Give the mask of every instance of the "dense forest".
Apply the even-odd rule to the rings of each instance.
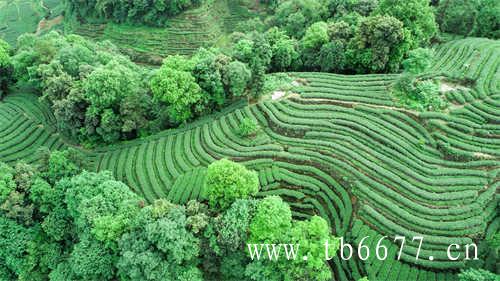
[[[323,281],[332,280],[499,281],[500,216],[498,198],[500,157],[499,99],[500,95],[500,0],[264,0],[258,1],[178,0],[143,1],[65,0],[60,26],[20,35],[14,45],[0,39],[0,280],[118,280]],[[204,44],[189,54],[172,53],[161,58],[161,65],[139,63],[119,41],[102,40],[70,32],[86,25],[129,30],[137,25],[146,38],[172,26],[180,44],[191,44],[182,27],[196,21],[193,10],[222,21],[221,38],[212,44]],[[281,244],[300,244],[297,260],[254,260],[248,244]],[[359,258],[339,259],[341,244],[347,241],[361,250],[364,236],[371,236],[367,249],[373,254],[382,241],[391,262]],[[447,260],[442,246],[454,242],[479,244],[480,260]],[[415,240],[405,250],[393,239],[399,235],[427,237],[422,250],[425,261],[414,260]],[[219,16],[221,5],[242,14]],[[330,242],[326,250],[332,258],[325,261],[325,241]]]

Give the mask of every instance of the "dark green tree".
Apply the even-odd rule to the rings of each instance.
[[[436,14],[436,20],[440,27],[440,31],[451,33],[458,34],[466,36],[470,33],[475,24],[478,12],[478,1],[474,0],[441,0],[437,9]]]
[[[437,31],[437,26],[432,8],[428,0],[381,0],[377,12],[378,14],[391,16],[402,22],[404,27],[409,30],[412,37],[409,41],[411,48],[415,48],[419,46],[424,46],[429,43],[430,39],[434,37]]]

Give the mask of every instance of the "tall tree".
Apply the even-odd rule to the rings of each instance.
[[[391,16],[401,21],[405,28],[409,30],[412,36],[411,42],[411,49],[420,46],[424,46],[429,43],[430,39],[437,33],[437,26],[432,8],[428,0],[381,0],[377,12],[378,14]]]
[[[194,66],[188,59],[180,56],[170,56],[164,60],[163,65],[154,76],[151,81],[151,88],[153,95],[153,102],[164,108],[168,113],[173,122],[184,122],[194,116],[194,106],[202,100],[201,88],[200,88],[191,72]]]

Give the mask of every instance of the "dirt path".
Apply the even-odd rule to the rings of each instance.
[[[56,25],[61,23],[63,19],[63,18],[62,14],[58,16],[49,20],[45,18],[39,21],[36,32],[34,33],[39,36],[41,32],[46,29],[49,29]],[[46,11],[48,15],[52,14],[52,12],[45,4],[43,0],[40,0],[40,6]]]
[[[36,35],[40,35],[40,33],[44,30],[49,29],[56,25],[61,23],[64,17],[61,15],[60,15],[55,18],[50,20],[42,19],[39,23],[37,29],[35,33]]]

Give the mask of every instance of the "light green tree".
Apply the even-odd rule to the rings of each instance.
[[[226,159],[221,159],[209,165],[207,171],[205,182],[205,190],[211,207],[223,209],[228,208],[236,199],[245,199],[256,194],[259,189],[259,180],[256,172],[246,169],[242,164],[236,163]]]

